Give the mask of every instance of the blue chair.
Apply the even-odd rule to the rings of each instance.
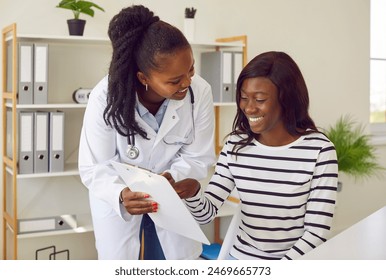
[[[221,244],[215,243],[213,243],[209,245],[203,244],[203,251],[200,257],[206,260],[217,260],[219,254],[221,249]]]

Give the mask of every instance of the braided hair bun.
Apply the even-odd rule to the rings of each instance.
[[[123,9],[116,15],[111,20],[109,25],[108,34],[114,48],[119,46],[124,41],[137,41],[138,37],[142,35],[151,24],[160,20],[159,17],[154,15],[154,13],[147,8],[141,5],[134,5]]]

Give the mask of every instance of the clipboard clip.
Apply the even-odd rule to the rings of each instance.
[[[152,174],[156,174],[154,172],[149,169],[143,168],[144,167],[139,167],[139,166],[127,163],[123,163],[126,165],[131,168],[135,168],[146,172],[149,177],[152,177]],[[129,170],[131,169],[127,168],[128,171],[131,171]]]

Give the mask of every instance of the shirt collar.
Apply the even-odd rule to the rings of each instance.
[[[136,103],[135,107],[137,111],[141,118],[148,113],[149,113],[148,109],[140,102],[138,97],[138,93],[136,93]],[[157,115],[159,114],[163,115],[165,112],[167,107],[170,100],[166,98],[160,107],[157,113]]]

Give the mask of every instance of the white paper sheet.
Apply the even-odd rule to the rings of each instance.
[[[210,243],[200,227],[168,181],[165,177],[137,167],[126,164],[115,162],[111,162],[113,166],[118,172],[120,176],[128,187],[133,191],[146,193],[150,195],[150,199],[158,203],[158,209],[156,213],[149,213],[149,215],[156,225],[165,229],[189,238],[209,245]]]

